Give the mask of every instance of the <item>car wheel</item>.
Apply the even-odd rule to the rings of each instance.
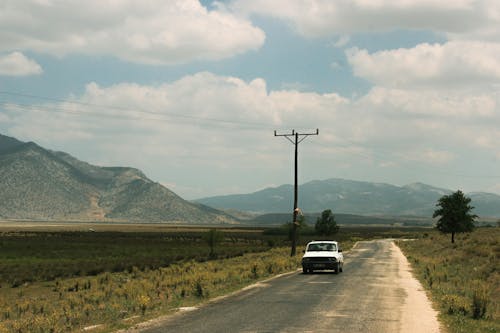
[[[307,270],[304,266],[303,269],[303,273],[306,274],[308,273],[308,268]]]
[[[343,272],[343,264],[341,264],[340,267],[340,272]]]
[[[335,269],[335,274],[338,274],[340,270],[340,265],[341,264],[337,263]]]

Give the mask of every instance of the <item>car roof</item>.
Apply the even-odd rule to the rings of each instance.
[[[332,243],[336,244],[338,243],[337,241],[325,240],[323,241],[312,241],[307,244],[325,243]]]

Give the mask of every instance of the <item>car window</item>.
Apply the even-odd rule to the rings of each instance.
[[[316,243],[314,244],[310,244],[308,247],[307,251],[336,251],[336,245],[331,243]]]

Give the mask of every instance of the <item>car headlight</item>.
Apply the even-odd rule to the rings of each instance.
[[[310,258],[302,258],[302,262],[306,262],[310,261]]]
[[[336,258],[334,257],[328,259],[332,262],[336,262]]]

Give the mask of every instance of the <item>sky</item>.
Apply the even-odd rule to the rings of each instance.
[[[149,178],[164,185],[186,199],[250,192],[294,182],[294,144],[278,134],[319,132],[318,136],[307,136],[298,146],[299,184],[314,180],[338,178],[403,185],[420,182],[438,187],[468,192],[481,191],[500,194],[500,7],[499,0],[236,0],[224,1],[172,0],[0,0],[0,133],[25,141],[33,141],[46,148],[64,152],[98,166],[130,166],[142,170]]]

